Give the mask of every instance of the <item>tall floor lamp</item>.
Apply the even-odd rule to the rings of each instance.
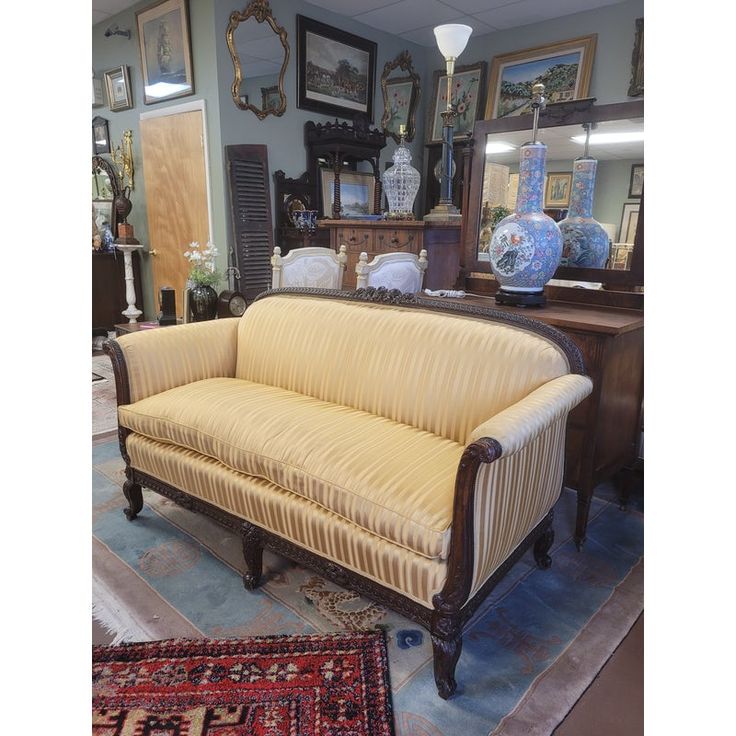
[[[441,113],[443,120],[443,137],[440,184],[440,202],[422,219],[432,221],[456,221],[461,219],[462,215],[452,202],[452,194],[453,144],[454,126],[457,110],[452,100],[452,80],[454,72],[455,62],[466,46],[473,29],[469,26],[461,24],[447,24],[433,28],[439,49],[446,61],[447,83],[447,106],[445,111]]]

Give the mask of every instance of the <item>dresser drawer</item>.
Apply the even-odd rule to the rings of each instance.
[[[408,229],[397,228],[393,229],[382,229],[374,234],[375,240],[375,249],[378,253],[401,252],[407,252],[414,253],[418,255],[422,247],[423,232],[419,229]]]
[[[371,230],[357,227],[346,227],[337,228],[337,248],[344,244],[349,253],[359,253],[363,251],[372,251],[374,248],[374,234]]]

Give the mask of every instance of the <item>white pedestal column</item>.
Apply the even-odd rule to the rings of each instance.
[[[132,261],[132,252],[143,248],[143,244],[116,244],[117,249],[121,251],[124,255],[124,275],[126,287],[126,301],[129,303],[127,309],[122,312],[123,316],[127,317],[129,323],[136,323],[138,318],[143,313],[135,306],[136,297],[134,283],[134,275]]]

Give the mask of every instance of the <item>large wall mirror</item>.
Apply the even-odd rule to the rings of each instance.
[[[539,139],[548,146],[544,195],[545,212],[558,222],[568,215],[574,160],[584,154],[585,124],[593,124],[588,155],[598,160],[592,215],[605,229],[610,240],[609,255],[603,267],[593,268],[582,259],[578,261],[565,252],[554,278],[604,283],[608,287],[631,287],[643,284],[643,228],[638,225],[643,216],[644,127],[643,102],[596,106],[574,110],[581,104],[550,106],[540,118]],[[466,271],[490,272],[488,248],[495,223],[514,210],[518,183],[519,147],[531,138],[531,117],[524,116],[478,122],[474,129],[474,149],[465,244]]]
[[[408,50],[403,50],[394,60],[386,62],[381,78],[381,85],[383,96],[384,112],[381,123],[384,134],[391,137],[398,143],[403,128],[406,142],[411,142],[415,135],[415,120],[420,94],[420,79],[413,66],[411,56]]]
[[[226,38],[234,69],[234,79],[231,90],[235,105],[241,109],[253,111],[261,120],[268,115],[282,116],[286,110],[287,102],[284,90],[284,78],[290,54],[286,30],[277,24],[267,0],[253,0],[243,12],[235,11],[230,15]]]

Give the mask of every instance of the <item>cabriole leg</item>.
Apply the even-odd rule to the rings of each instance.
[[[263,547],[262,536],[259,529],[249,524],[244,524],[242,532],[242,540],[243,552],[246,568],[243,578],[244,587],[248,590],[253,590],[259,585],[262,572],[262,563]]]
[[[137,483],[129,476],[123,486],[123,493],[129,505],[124,511],[125,515],[129,521],[134,520],[142,509],[143,505],[143,498],[141,485]]]
[[[442,638],[433,634],[431,638],[433,647],[434,663],[434,675],[439,696],[444,699],[448,699],[455,693],[457,686],[455,678],[455,669],[462,650],[462,636],[458,635],[451,639]]]

